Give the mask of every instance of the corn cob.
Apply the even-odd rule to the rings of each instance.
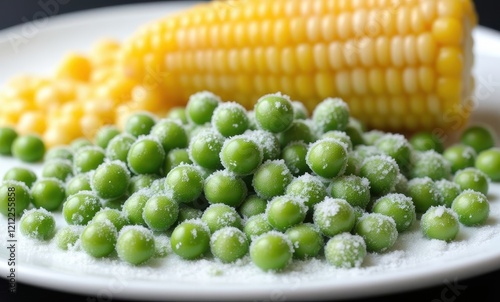
[[[310,110],[324,98],[334,96],[343,98],[350,106],[352,115],[365,122],[367,126],[386,130],[411,131],[426,129],[460,127],[467,119],[470,98],[474,87],[471,71],[473,62],[471,30],[477,22],[472,0],[407,0],[403,1],[371,0],[348,1],[338,0],[233,0],[202,4],[180,14],[166,17],[143,27],[123,45],[119,58],[126,75],[138,81],[150,80],[151,74],[162,75],[158,83],[167,102],[182,103],[192,94],[201,90],[210,90],[227,100],[236,100],[249,108],[263,94],[279,91],[305,103]]]
[[[122,124],[129,113],[140,110],[149,110],[160,114],[176,106],[185,104],[191,94],[208,89],[226,100],[237,101],[250,109],[260,96],[279,91],[303,102],[310,111],[326,97],[341,97],[349,104],[351,113],[369,128],[400,132],[412,132],[420,130],[458,131],[469,119],[474,81],[471,72],[473,60],[471,31],[478,22],[472,0],[224,0],[202,4],[144,25],[122,44],[112,40],[98,41],[89,54],[68,54],[52,77],[23,76],[12,79],[0,92],[0,125],[14,125],[20,133],[36,132],[42,134],[47,146],[65,144],[80,136],[91,138],[103,124]]]

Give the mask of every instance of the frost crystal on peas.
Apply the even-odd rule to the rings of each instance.
[[[88,223],[102,207],[100,199],[93,192],[89,191],[82,191],[70,196],[69,195],[63,206],[62,213],[65,220],[68,224],[75,225],[84,225]]]
[[[171,236],[171,246],[174,253],[184,259],[191,260],[202,257],[210,248],[210,231],[207,225],[199,219],[185,221],[176,226]]]
[[[346,144],[348,152],[351,152],[353,149],[353,144],[349,136],[346,132],[341,131],[337,130],[332,130],[327,132],[326,132],[320,137],[323,138],[332,138],[337,139]]]
[[[325,200],[317,204],[314,208],[313,219],[314,223],[319,229],[323,235],[330,237],[343,232],[350,232],[353,228],[355,224],[354,208],[346,201],[342,199],[338,199],[327,197]]]
[[[328,98],[323,101],[317,105],[312,114],[312,119],[317,126],[319,130],[323,133],[333,130],[345,130],[349,121],[350,114],[349,109],[347,105],[342,99],[338,98]]]
[[[293,179],[287,187],[286,192],[287,195],[295,196],[303,200],[305,205],[311,210],[313,209],[316,204],[324,200],[327,195],[327,189],[323,182],[319,177],[307,173]]]
[[[131,146],[135,142],[136,138],[128,133],[121,133],[114,137],[108,144],[105,150],[106,157],[110,160],[119,160],[123,162],[127,162],[127,156]]]
[[[393,246],[397,239],[398,235],[396,224],[393,218],[379,213],[364,213],[358,220],[354,228],[354,233],[362,237],[365,241],[368,252],[372,252],[379,253],[384,252]]]
[[[305,218],[308,208],[304,204],[302,199],[294,196],[288,195],[274,197],[269,203],[267,207],[266,212],[267,219],[270,225],[275,229],[282,232],[293,226],[303,222]]]
[[[98,258],[107,256],[111,254],[115,249],[116,242],[117,238],[117,231],[115,226],[108,219],[103,221],[98,221],[89,223],[84,229],[80,237],[81,246],[85,252],[94,257]]]
[[[474,168],[465,168],[465,169],[457,171],[454,176],[453,181],[459,185],[462,190],[466,190],[469,189],[477,191],[487,195],[489,190],[489,180],[487,176],[482,172],[478,169]]]
[[[352,268],[361,266],[366,256],[367,252],[365,241],[361,236],[345,232],[340,234],[336,235],[329,239],[325,247],[325,256],[327,261],[332,265],[338,268]]]
[[[433,206],[424,213],[421,218],[421,228],[425,236],[431,239],[435,239],[447,241],[451,241],[455,239],[459,231],[459,222],[456,213],[450,209],[443,206]]]
[[[329,195],[334,198],[343,199],[350,203],[353,207],[357,206],[363,209],[365,209],[369,202],[371,197],[370,192],[370,184],[368,179],[361,177],[353,175],[343,176],[334,179],[331,183],[328,188]]]
[[[128,220],[122,211],[115,209],[108,208],[104,208],[95,214],[95,215],[91,221],[91,222],[104,221],[106,220],[109,221],[116,227],[117,231],[119,231],[125,226],[129,224]]]
[[[54,238],[58,247],[63,250],[69,250],[73,248],[76,244],[85,226],[73,225],[67,225],[57,231]]]
[[[212,204],[202,213],[201,219],[208,227],[211,233],[213,233],[221,228],[230,226],[235,227],[239,229],[242,228],[242,220],[240,214],[232,207],[225,204]]]
[[[19,223],[20,230],[22,234],[30,238],[37,239],[42,241],[51,239],[54,236],[56,223],[54,218],[51,213],[44,209],[32,209],[24,212]]]
[[[177,203],[167,196],[161,195],[155,195],[148,200],[144,206],[143,213],[143,218],[145,222],[150,229],[154,231],[165,231],[171,227],[176,221],[178,217],[179,211],[179,207]]]
[[[203,189],[205,198],[206,198],[210,204],[221,203],[234,207],[238,207],[242,202],[246,196],[248,190],[245,183],[241,178],[226,170],[221,170],[213,173],[206,178]]]
[[[450,208],[453,201],[462,191],[459,185],[449,180],[443,179],[436,182],[435,181],[436,188],[439,192],[442,198],[441,200],[443,205],[444,205],[449,208],[449,206]]]
[[[103,163],[105,159],[105,151],[101,148],[97,146],[86,146],[82,148],[77,150],[74,155],[73,163],[75,172],[78,173],[88,172],[96,169],[99,165]]]
[[[278,93],[276,94],[271,94],[261,97],[254,106],[254,111],[256,123],[259,128],[274,133],[279,133],[284,131],[290,127],[294,119],[294,109],[292,103],[288,97]]]
[[[386,155],[375,155],[371,156],[364,160],[360,172],[360,176],[365,178],[369,180],[370,184],[370,191],[372,195],[377,196],[381,196],[386,194],[393,190],[396,184],[397,179],[400,172],[398,166],[396,162],[393,158]]]
[[[292,181],[293,177],[291,173],[285,164],[283,160],[268,160],[261,165],[253,175],[252,181],[252,185],[257,195],[262,198],[266,199],[270,199],[275,196],[283,195],[289,183]]]
[[[418,152],[415,155],[414,160],[410,174],[410,178],[417,178],[428,177],[433,180],[448,179],[451,177],[451,168],[450,164],[443,155],[432,150],[428,150],[430,151]]]
[[[220,157],[221,150],[224,143],[224,137],[217,132],[213,129],[207,128],[209,129],[204,129],[199,132],[193,137],[191,139],[188,149],[189,156],[192,162],[204,168],[212,170],[216,170],[222,168]]]
[[[451,208],[458,216],[459,221],[463,224],[467,226],[476,226],[483,225],[489,217],[490,207],[489,202],[486,196],[480,192],[474,191],[469,189],[464,191],[459,195],[456,198],[452,203]]]
[[[263,161],[271,159],[275,159],[279,158],[281,150],[280,142],[277,137],[273,134],[267,131],[261,130],[250,130],[243,133],[254,141],[261,147],[263,155]]]
[[[155,246],[155,239],[151,230],[141,226],[126,226],[119,232],[116,244],[116,249],[118,256],[120,259],[133,265],[139,265],[146,262],[154,256],[156,251]]]
[[[223,166],[228,170],[238,175],[248,175],[253,173],[259,166],[262,162],[263,156],[261,147],[249,136],[245,135],[239,135],[228,139],[224,143],[221,150],[220,157]]]
[[[220,104],[214,111],[211,120],[212,125],[219,133],[225,137],[229,137],[242,134],[248,129],[249,125],[249,121],[246,110],[241,104],[234,102],[226,102]]]
[[[117,198],[124,195],[127,191],[130,179],[130,174],[125,164],[117,160],[118,161],[107,162],[100,165],[91,176],[91,186],[93,190],[100,198],[109,199]]]
[[[203,178],[202,173],[199,168],[193,165],[179,165],[170,171],[167,175],[165,179],[165,186],[167,191],[170,191],[174,199],[178,202],[183,203],[187,203],[191,202],[195,200],[200,196],[203,191]]]
[[[217,96],[211,92],[207,91],[203,91],[194,94],[189,97],[186,107],[186,116],[188,121],[198,125],[202,125],[210,122],[214,111],[219,105],[221,103],[221,99]]]
[[[249,245],[248,240],[246,236],[242,231],[237,228],[228,226],[220,229],[214,232],[211,237],[210,242],[210,248],[213,255],[222,262],[226,263],[230,263],[235,261],[241,258],[247,254],[249,249]]]
[[[166,118],[167,119],[162,119],[155,124],[151,131],[151,136],[157,139],[161,144],[165,152],[168,153],[170,150],[180,148],[186,148],[188,145],[188,137],[186,131],[181,123],[175,120]]]
[[[159,141],[154,136],[144,136],[138,138],[132,145],[127,155],[127,164],[131,171],[136,174],[150,174],[159,173],[163,167],[165,158],[165,151]]]
[[[327,179],[331,179],[343,174],[347,165],[347,145],[339,140],[331,138],[325,138],[317,141],[310,145],[309,149],[306,156],[306,161],[308,165],[315,174]]]
[[[384,196],[376,200],[373,206],[372,211],[374,213],[379,213],[393,218],[396,224],[397,232],[404,232],[412,225],[416,218],[415,207],[411,198],[402,194],[393,193]]]
[[[244,226],[243,230],[249,240],[252,240],[260,235],[261,235],[274,229],[272,227],[268,221],[265,213],[261,213],[250,217],[246,220]]]
[[[400,134],[396,134],[388,133],[379,138],[375,143],[375,146],[386,154],[394,158],[398,165],[400,169],[406,173],[410,168],[411,163],[412,159],[412,151],[411,147],[409,143],[404,136]]]
[[[436,206],[442,204],[442,197],[433,180],[428,177],[421,178],[417,178],[413,179],[408,182],[408,196],[412,198],[415,208],[416,213],[422,214],[428,210],[432,206]]]
[[[275,231],[271,231],[261,235],[253,240],[250,246],[250,254],[252,261],[256,266],[265,271],[279,271],[285,269],[290,263],[292,259],[294,249],[290,240],[285,234]]]
[[[309,147],[303,142],[292,142],[283,148],[281,156],[287,166],[292,173],[297,176],[302,175],[308,172],[311,172],[311,170],[307,164],[306,159],[307,152]]]
[[[292,105],[294,109],[294,119],[297,120],[304,119],[302,120],[308,119],[309,115],[309,111],[308,110],[302,102],[298,101],[292,101]]]
[[[307,121],[308,120],[294,120],[288,129],[278,134],[277,133],[281,146],[285,146],[293,142],[303,142],[307,144],[315,141],[316,139],[315,133]]]
[[[315,257],[318,255],[324,244],[324,240],[322,235],[318,229],[314,224],[308,223],[304,223],[302,224],[296,225],[287,229],[285,233],[291,241],[294,248],[294,252],[293,257],[299,259],[307,259]]]

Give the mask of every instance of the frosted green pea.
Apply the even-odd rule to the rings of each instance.
[[[363,138],[365,142],[365,145],[370,146],[374,146],[377,140],[379,139],[387,133],[379,130],[374,129],[363,133]]]
[[[3,180],[6,181],[10,180],[22,182],[27,185],[25,186],[31,187],[36,180],[37,180],[37,176],[35,172],[31,169],[26,167],[13,167],[8,170],[4,173]]]
[[[180,165],[181,164],[191,164],[193,163],[189,156],[189,153],[187,149],[172,149],[167,153],[165,162],[164,171],[166,175],[171,169],[172,169]]]
[[[248,190],[245,183],[241,178],[226,170],[221,170],[213,173],[206,178],[203,189],[204,195],[208,202],[212,204],[221,203],[234,207],[238,207],[246,197]]]
[[[124,127],[124,131],[135,137],[138,137],[144,135],[148,135],[156,123],[156,118],[151,113],[147,112],[135,112],[126,119]]]
[[[451,177],[451,167],[449,162],[445,159],[443,155],[432,150],[430,151],[421,152],[415,154],[414,161],[410,173],[410,178],[417,178],[428,177],[433,180],[448,179]]]
[[[331,197],[345,200],[354,207],[356,206],[365,209],[369,202],[371,198],[370,191],[370,184],[368,179],[361,177],[353,175],[343,176],[334,179],[331,183],[328,188],[328,192]]]
[[[346,144],[348,152],[350,152],[353,150],[353,146],[352,142],[350,138],[345,131],[333,130],[325,133],[321,136],[322,139],[327,138],[333,138],[338,140]]]
[[[88,147],[83,147],[77,150],[74,155],[73,164],[75,173],[82,173],[91,171],[96,169],[99,165],[103,163],[106,157],[105,152],[102,148],[95,146],[86,146]]]
[[[19,227],[22,234],[30,238],[39,240],[44,241],[50,240],[54,236],[55,232],[56,223],[54,218],[52,214],[46,210],[42,209],[32,209],[24,212],[19,223]]]
[[[398,233],[396,224],[392,218],[382,214],[376,213],[368,213],[360,217],[354,228],[354,234],[361,236],[365,240],[366,246],[368,252],[383,253],[392,247],[398,238]]]
[[[111,125],[108,125],[101,127],[97,132],[94,138],[94,144],[104,149],[108,146],[109,142],[116,136],[121,133],[117,126]]]
[[[280,157],[281,150],[281,146],[278,137],[274,134],[270,132],[262,130],[251,130],[244,133],[246,136],[250,138],[257,143],[257,145],[261,147],[263,155],[263,161],[269,160],[276,159]]]
[[[360,121],[356,119],[351,116],[347,125],[344,131],[348,135],[353,146],[363,145],[365,144],[365,140],[363,134],[365,130],[364,126]]]
[[[80,237],[80,242],[82,248],[85,252],[93,257],[98,258],[109,256],[115,249],[117,238],[117,231],[114,225],[110,221],[106,220],[107,221],[98,221],[89,223],[84,229]]]
[[[155,238],[151,230],[141,226],[126,226],[119,232],[116,245],[116,250],[119,258],[124,261],[133,265],[139,265],[145,263],[154,256],[156,251],[155,244]]]
[[[194,94],[190,96],[186,105],[185,111],[186,111],[187,120],[191,123],[199,125],[202,125],[210,122],[214,111],[219,105],[222,101],[219,97],[211,92],[207,91],[203,91]]]
[[[118,160],[116,161],[108,162],[99,166],[91,176],[91,186],[94,192],[102,199],[110,199],[117,198],[124,195],[127,191],[130,179],[130,174],[125,164]]]
[[[294,249],[293,257],[297,259],[307,259],[312,258],[318,256],[320,252],[324,245],[324,240],[322,235],[317,228],[317,227],[310,223],[304,223],[297,225],[293,226],[287,229],[285,234],[286,234],[291,242]]]
[[[130,149],[134,142],[135,142],[136,138],[131,135],[127,133],[121,133],[116,136],[112,139],[111,139],[106,148],[105,151],[106,158],[110,160],[119,160],[126,163],[127,161],[127,156]]]
[[[261,198],[255,194],[251,194],[253,195],[247,196],[247,197],[239,207],[238,211],[244,218],[248,218],[265,212],[267,206],[267,202],[266,200]]]
[[[242,228],[242,221],[241,217],[238,212],[234,208],[224,204],[211,204],[203,213],[201,219],[208,227],[211,233],[213,233],[221,228],[230,226],[240,229]]]
[[[68,225],[63,227],[57,231],[54,238],[57,246],[61,249],[64,250],[68,250],[73,248],[78,240],[79,239],[84,227],[82,226],[72,225]]]
[[[18,134],[14,128],[8,127],[0,127],[0,155],[3,155],[8,156],[12,155],[12,147],[13,143],[18,136]]]
[[[485,195],[487,195],[489,190],[489,180],[487,176],[482,172],[478,169],[470,167],[472,168],[466,168],[462,170],[456,172],[454,176],[453,181],[459,185],[462,190],[466,190],[469,189],[480,192]]]
[[[329,179],[339,176],[343,174],[347,165],[347,146],[339,140],[330,138],[325,138],[317,141],[310,146],[306,156],[306,161],[311,170],[316,174],[324,178]]]
[[[486,196],[482,192],[474,191],[469,189],[462,192],[453,202],[451,208],[458,216],[459,221],[463,224],[467,226],[477,226],[485,224],[489,216],[490,211],[490,207],[489,202]]]
[[[161,144],[166,154],[172,149],[183,148],[187,148],[188,144],[188,136],[182,124],[178,121],[166,118],[158,121],[151,131],[151,136],[157,139]]]
[[[304,120],[308,119],[309,115],[309,112],[303,102],[297,101],[292,101],[292,105],[294,110],[294,119],[297,120]]]
[[[159,174],[164,165],[165,158],[166,154],[162,146],[155,138],[150,136],[140,138],[133,143],[127,155],[127,164],[129,168],[133,173],[138,174]]]
[[[399,172],[400,174],[399,168],[396,162],[393,158],[386,155],[373,155],[364,160],[360,170],[360,176],[366,178],[370,183],[370,193],[374,196],[382,196],[390,192],[395,187],[398,177]]]
[[[281,156],[287,166],[292,173],[297,176],[306,173],[311,172],[311,170],[307,164],[306,159],[307,152],[309,147],[303,142],[292,142],[283,148]]]
[[[492,148],[487,150],[482,151],[477,157],[475,163],[475,167],[481,171],[489,177],[492,181],[496,182],[500,182],[500,148]]]
[[[129,222],[127,218],[122,211],[121,211],[117,209],[108,208],[104,208],[97,212],[91,221],[91,223],[93,222],[104,221],[110,221],[115,227],[117,231],[119,231],[124,227],[129,224]]]
[[[291,262],[293,255],[293,247],[291,242],[285,234],[274,231],[270,231],[259,236],[250,244],[250,256],[253,263],[258,267],[264,271],[280,271],[286,268]]]
[[[445,159],[449,162],[451,167],[452,173],[455,173],[460,170],[470,167],[474,167],[475,162],[477,155],[476,151],[471,147],[466,145],[460,144],[456,144],[449,147],[444,151],[443,155]]]
[[[400,233],[405,231],[409,229],[416,220],[416,214],[415,207],[411,198],[402,194],[395,193],[391,193],[380,198],[376,200],[372,208],[372,212],[382,214],[393,218],[396,224],[396,228]]]
[[[245,234],[240,230],[234,227],[225,227],[218,230],[212,234],[210,241],[210,248],[212,253],[215,257],[217,259],[224,263],[231,263],[243,257],[247,254],[249,249],[249,245],[248,240]]]
[[[55,160],[51,160],[44,163],[42,167],[41,176],[47,178],[56,178],[64,182],[73,176],[73,167],[71,161],[67,160],[57,159]]]
[[[204,168],[211,170],[216,170],[222,168],[220,157],[221,150],[225,140],[223,136],[213,129],[204,129],[192,137],[189,144],[188,150],[189,156],[192,162]]]
[[[203,212],[201,209],[195,208],[188,206],[180,206],[179,211],[177,222],[178,224],[184,221],[193,219],[197,219],[202,217]]]
[[[228,170],[238,175],[248,175],[253,173],[259,166],[262,162],[263,157],[262,150],[258,144],[250,138],[244,135],[235,136],[225,141],[220,154],[220,158],[223,166]]]
[[[258,214],[250,217],[245,221],[244,225],[243,230],[249,240],[252,240],[260,235],[273,230],[272,226],[270,225],[268,221],[265,213],[261,213],[263,214]]]
[[[460,137],[461,143],[472,147],[478,153],[491,148],[495,147],[495,136],[494,132],[490,127],[481,125],[473,125],[464,130]]]
[[[308,144],[314,142],[316,138],[314,131],[306,120],[294,120],[289,128],[278,134],[278,138],[282,147],[283,147],[293,142],[302,142]]]
[[[17,136],[13,142],[11,147],[12,155],[20,160],[24,162],[31,163],[38,162],[42,160],[46,151],[46,147],[43,141],[39,135],[35,134],[27,134],[23,135]]]
[[[450,209],[443,206],[433,206],[424,213],[421,218],[421,229],[423,233],[427,238],[432,239],[436,239],[445,241],[449,242],[455,239],[459,231],[459,222],[456,214]]]
[[[284,233],[287,229],[304,221],[308,208],[304,205],[303,201],[299,198],[295,197],[291,195],[286,195],[282,196],[277,196],[270,200],[266,209],[266,216],[269,223],[273,228]]]
[[[404,175],[401,173],[399,173],[394,188],[391,192],[392,193],[400,193],[406,195],[408,194],[408,180],[405,175]]]
[[[186,114],[186,110],[185,107],[174,107],[170,109],[167,114],[166,117],[170,119],[177,120],[183,124],[184,125],[186,125],[188,122]]]
[[[368,251],[364,240],[361,236],[348,233],[341,233],[330,238],[325,246],[325,257],[328,262],[335,267],[344,269],[361,267]]]
[[[80,192],[81,191],[91,191],[90,178],[90,174],[88,173],[81,173],[83,174],[78,174],[67,181],[66,186],[66,195],[69,196]]]
[[[150,229],[154,231],[165,231],[175,224],[177,220],[179,212],[179,207],[177,203],[170,198],[166,196],[162,195],[155,195],[148,200],[144,206],[143,213],[143,218],[145,222]]]
[[[132,224],[145,226],[147,225],[143,217],[143,209],[145,205],[149,198],[147,194],[142,193],[142,191],[138,191],[130,196],[125,202],[122,210],[125,216]]]
[[[449,208],[450,208],[453,201],[462,191],[459,185],[449,180],[447,180],[443,179],[435,182],[436,187],[440,194],[442,198],[441,200],[442,204]]]
[[[83,148],[93,146],[92,142],[89,139],[81,137],[73,140],[70,144],[70,148],[75,152]]]
[[[262,198],[268,200],[275,196],[283,195],[289,183],[292,181],[293,177],[283,160],[268,160],[259,167],[254,174],[252,180],[252,186],[257,195]]]
[[[135,175],[130,178],[129,184],[127,189],[127,193],[130,195],[142,189],[150,188],[153,183],[155,180],[159,179],[159,176],[155,174],[142,174],[138,175]]]
[[[323,133],[334,130],[345,130],[349,122],[350,113],[348,105],[342,99],[338,98],[327,98],[317,105],[314,109],[312,114],[312,118],[313,122],[317,125],[319,131]]]
[[[350,232],[353,228],[356,221],[353,207],[346,201],[342,199],[336,199],[328,197],[314,207],[313,220],[314,224],[318,227],[322,234],[329,237],[345,232]]]
[[[416,213],[421,214],[425,213],[430,207],[435,206],[442,204],[442,198],[439,191],[436,186],[432,179],[428,177],[418,178],[413,179],[408,182],[408,196],[412,198],[415,208]]]
[[[375,146],[380,150],[389,156],[394,158],[400,169],[403,173],[407,173],[411,167],[412,161],[412,150],[410,144],[404,136],[400,134],[388,133],[379,138],[375,143]]]
[[[74,151],[68,146],[56,146],[47,150],[46,154],[45,152],[44,160],[47,161],[56,159],[60,159],[72,161],[73,159]]]
[[[87,191],[82,191],[68,197],[66,201],[64,202],[62,212],[64,218],[67,223],[73,225],[86,225],[95,215],[98,211],[102,208],[100,199],[93,192]]]
[[[11,217],[13,213],[16,216],[21,216],[26,208],[27,210],[32,201],[31,193],[28,187],[25,183],[17,181],[12,180],[8,180],[2,182],[0,186],[0,213],[6,217],[8,216]]]
[[[41,179],[36,182],[31,189],[32,201],[33,205],[37,208],[43,208],[49,211],[54,211],[60,208],[66,198],[65,185],[60,180],[53,178],[48,178],[46,179]]]
[[[287,195],[295,196],[304,200],[304,204],[311,210],[313,209],[316,204],[324,200],[327,195],[327,188],[319,177],[307,173],[293,179],[287,187],[286,192]]]
[[[262,97],[258,100],[254,107],[255,120],[259,128],[274,133],[279,133],[284,131],[290,127],[294,119],[294,109],[292,103],[289,98],[280,94],[270,94]]]
[[[171,236],[171,247],[174,253],[184,259],[191,260],[199,258],[205,254],[210,248],[210,231],[207,225],[200,220],[187,220],[176,226]]]
[[[170,171],[167,175],[165,179],[165,184],[166,190],[170,190],[173,195],[174,200],[181,203],[187,203],[191,202],[195,200],[202,194],[203,190],[203,177],[201,171],[196,166],[192,165],[179,165]]]
[[[214,111],[211,120],[212,125],[221,135],[225,137],[229,137],[242,134],[247,130],[249,126],[249,122],[246,110],[241,104],[234,102],[224,102],[219,105]]]
[[[359,175],[362,162],[353,152],[352,152],[347,155],[347,164],[343,175],[347,176],[348,175]]]
[[[444,149],[444,144],[441,138],[433,133],[426,131],[422,131],[415,134],[411,137],[409,141],[415,151],[428,151],[432,150],[438,153],[443,153]]]

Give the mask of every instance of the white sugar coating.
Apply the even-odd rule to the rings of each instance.
[[[278,140],[276,136],[270,132],[263,130],[257,129],[259,130],[247,130],[244,134],[252,138],[262,149],[264,155],[267,155],[268,158],[277,158],[280,153],[280,145]]]
[[[23,212],[23,216],[27,215],[31,213],[38,212],[44,214],[44,216],[40,216],[39,219],[43,220],[47,218],[47,216],[52,217],[53,217],[54,214],[51,212],[50,212],[44,208],[30,208],[32,209],[28,209]]]
[[[485,179],[489,182],[491,182],[491,179],[485,173],[478,169],[474,167],[468,167],[457,171],[454,176],[455,180],[460,174],[465,173],[472,173],[474,177],[473,176],[473,181],[476,182],[478,182],[482,180],[480,179]]]
[[[224,137],[213,128],[204,128],[195,134],[191,139],[188,148],[188,153],[191,161],[195,162],[192,157],[192,150],[194,143],[198,141],[202,142],[207,145],[208,149],[211,151],[219,151],[219,146],[225,141]]]
[[[290,102],[288,103],[292,104],[292,102],[289,96],[280,92],[276,92],[276,93],[267,94],[263,96],[258,99],[257,103],[260,102],[264,99],[268,97],[276,97],[285,99],[285,101]]]
[[[95,145],[88,145],[84,146],[75,151],[75,157],[78,157],[79,154],[90,151],[96,151],[104,154],[104,149],[99,146]]]
[[[449,174],[451,171],[451,166],[449,162],[443,155],[439,153],[434,150],[428,150],[426,151],[415,152],[414,160],[415,162],[414,169],[426,169],[430,168],[435,170],[436,169],[442,170]]]
[[[233,237],[237,237],[239,242],[244,245],[247,241],[246,239],[246,235],[239,229],[235,227],[231,226],[226,226],[216,231],[211,235],[210,242],[213,245],[215,241],[216,241],[221,237],[229,238]]]
[[[441,191],[452,189],[459,191],[461,191],[461,190],[460,186],[456,183],[446,179],[440,179],[442,180],[435,181],[436,188],[437,188]]]
[[[113,157],[111,158],[115,158],[118,154],[116,153],[116,149],[111,147],[112,146],[117,142],[122,141],[125,139],[131,139],[133,144],[134,141],[135,143],[136,138],[130,134],[125,132],[124,132],[114,137],[109,141],[108,145],[105,150],[105,153],[108,158]]]
[[[375,146],[359,145],[355,147],[353,152],[356,157],[363,161],[367,158],[371,156],[378,155],[384,155],[384,153],[376,147]]]
[[[360,217],[359,217],[358,221],[361,221],[366,219],[370,219],[375,222],[376,222],[374,231],[378,233],[384,223],[390,223],[396,230],[396,224],[395,220],[391,217],[380,213],[373,213],[366,212]],[[369,229],[370,232],[374,230],[370,229]]]
[[[188,102],[189,104],[189,101],[197,99],[202,99],[210,101],[212,101],[215,103],[220,103],[222,102],[221,98],[212,92],[210,91],[205,90],[203,91],[197,92],[189,96]]]
[[[149,229],[143,226],[139,225],[126,225],[128,226],[124,226],[118,233],[118,237],[124,236],[122,235],[128,232],[133,231],[141,233],[147,240],[147,241],[152,240],[154,240],[154,236],[152,231]]]
[[[292,242],[289,237],[285,234],[275,230],[272,230],[267,232],[253,238],[252,237],[252,241],[250,245],[250,250],[252,250],[255,243],[259,241],[259,240],[268,236],[271,236],[278,237],[282,238],[284,242],[288,245],[290,253],[294,254],[293,253],[294,251],[294,247]],[[293,259],[290,259],[290,264],[292,260]]]
[[[391,193],[384,196],[383,196],[376,200],[373,206],[375,207],[381,200],[385,199],[389,199],[396,206],[403,210],[415,210],[415,206],[411,197],[405,195],[400,193]]]
[[[304,104],[305,103],[303,103],[299,101],[292,101],[292,106],[293,104],[294,108],[295,111],[299,110],[305,113],[306,116],[310,115],[309,114],[308,110]]]
[[[379,145],[383,142],[390,142],[393,150],[398,150],[402,148],[410,148],[410,145],[406,137],[401,134],[397,133],[384,133],[380,138],[376,140],[375,145]]]
[[[0,183],[0,184],[9,186],[9,185],[13,186],[17,186],[21,187],[22,190],[26,192],[30,192],[30,190],[29,188],[24,182],[16,180],[5,180]]]
[[[221,112],[224,111],[230,112],[234,114],[238,114],[241,113],[242,115],[246,115],[246,109],[240,104],[236,102],[228,101],[220,104],[214,111],[212,116],[211,123],[212,127],[217,128],[216,125],[218,121],[221,116]],[[244,124],[245,120],[241,119],[238,124],[233,125],[234,129],[235,128]]]
[[[210,230],[207,224],[200,218],[191,218],[193,219],[189,219],[182,222],[181,224],[191,224],[199,227],[208,234],[211,234]]]
[[[283,195],[281,196],[276,196],[271,199],[267,204],[265,212],[265,215],[269,215],[270,210],[277,201],[283,201],[287,203],[291,203],[299,208],[301,213],[303,214],[307,213],[308,209],[308,208],[305,204],[305,199],[299,196],[289,195]]]
[[[314,216],[321,217],[325,222],[327,227],[328,227],[330,220],[326,218],[334,217],[340,212],[342,207],[351,207],[349,203],[346,200],[337,198],[327,197],[324,200],[314,206]]]
[[[331,144],[333,143],[336,145],[340,145],[343,149],[345,154],[349,154],[349,148],[347,144],[339,139],[335,138],[331,138],[327,137],[329,138],[323,138],[316,141],[310,144],[306,154],[306,163],[309,167],[313,166],[313,165],[310,160],[310,156],[313,149],[318,146],[322,144],[325,148],[325,151],[330,151],[331,149]],[[338,174],[341,175],[344,173],[347,165],[344,165]],[[324,170],[328,168],[328,163],[325,163],[321,168]]]

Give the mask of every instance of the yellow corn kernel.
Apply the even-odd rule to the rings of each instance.
[[[463,68],[463,57],[462,53],[459,48],[455,47],[442,47],[439,51],[436,64],[437,64],[437,71],[440,75],[447,76],[452,76],[458,77],[462,74]]]
[[[56,77],[61,79],[63,78],[72,79],[85,82],[89,80],[92,68],[89,59],[85,56],[80,54],[74,53],[68,53],[58,67],[56,71]]]
[[[455,18],[445,17],[435,20],[432,29],[432,33],[437,42],[443,45],[460,45],[463,39],[462,35],[463,27],[459,20]]]
[[[45,131],[46,124],[46,120],[44,115],[40,112],[34,111],[27,111],[21,115],[17,124],[16,129],[18,133],[23,134],[35,133],[40,134]]]

